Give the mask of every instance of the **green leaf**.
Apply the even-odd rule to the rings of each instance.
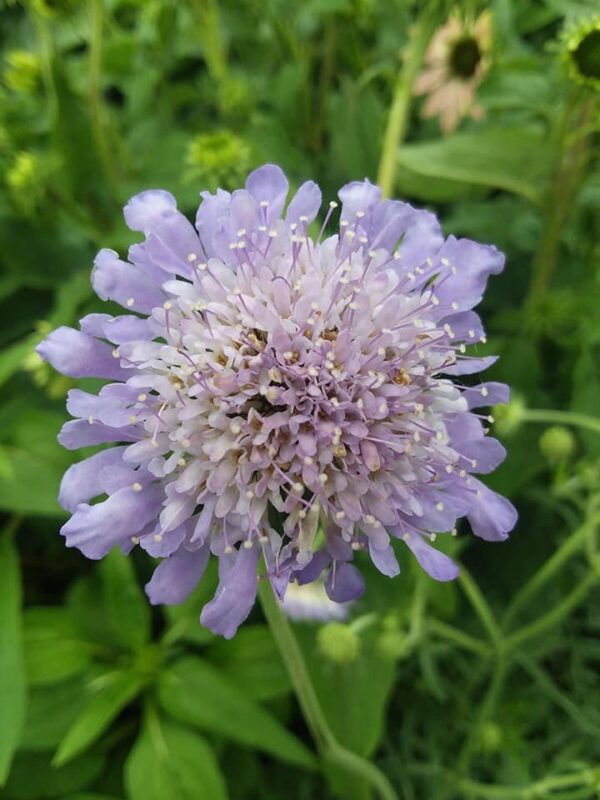
[[[207,650],[207,658],[218,667],[220,673],[255,700],[264,700],[276,697],[291,691],[290,681],[269,629],[264,625],[244,625],[232,640],[217,639]]]
[[[270,714],[261,708],[233,684],[219,674],[215,668],[199,658],[190,656],[182,659],[174,664],[169,671],[163,674],[159,682],[159,699],[164,709],[176,719],[218,733],[249,746],[265,751],[286,762],[309,768],[315,767],[315,759],[308,749]]]
[[[108,623],[111,627],[116,640],[125,648],[134,650],[139,649],[149,641],[151,633],[150,629],[151,621],[149,604],[137,581],[132,560],[121,553],[119,549],[114,549],[102,561],[99,568],[102,584]]]
[[[11,472],[0,482],[0,509],[25,514],[34,514],[60,516],[64,514],[57,501],[59,486],[65,468],[64,464],[42,459],[34,453],[18,447],[6,446],[3,450],[4,460]]]
[[[6,530],[0,537],[0,726],[0,786],[4,784],[8,775],[12,759],[20,738],[25,714],[25,693],[26,689],[23,659],[21,619],[21,580],[18,555],[11,536]]]
[[[85,670],[90,661],[88,644],[78,640],[75,626],[68,611],[61,608],[40,607],[27,609],[24,615],[24,644],[27,679],[30,685],[44,685],[64,680]]]
[[[419,175],[506,190],[523,196],[534,202],[539,202],[551,167],[548,141],[542,132],[532,128],[518,127],[489,128],[455,134],[449,137],[430,142],[403,145],[398,152],[398,165]]]
[[[60,766],[82,752],[98,739],[116,717],[140,692],[144,684],[144,678],[134,672],[116,671],[99,677],[91,682],[89,689],[92,693],[89,701],[72,725],[61,742],[53,761],[56,766]]]
[[[102,770],[104,761],[103,756],[96,754],[90,754],[82,757],[59,769],[52,766],[48,754],[23,752],[18,754],[5,790],[6,796],[14,800],[37,800],[37,798],[63,798],[66,793],[72,792],[86,787],[92,783]]]
[[[226,800],[227,794],[225,783],[217,761],[208,743],[196,732],[172,722],[161,720],[154,715],[148,714],[143,727],[125,765],[125,784],[129,800],[197,800]]]
[[[360,655],[355,662],[338,665],[324,659],[316,646],[314,627],[296,626],[295,630],[308,665],[309,671],[326,716],[338,740],[352,750],[366,757],[373,754],[382,736],[385,712],[396,672],[395,662],[378,655],[373,640],[365,634]]]
[[[19,745],[20,748],[31,751],[53,750],[63,738],[79,714],[83,704],[83,685],[81,680],[74,680],[58,684],[30,689],[28,696],[27,709],[23,731]]]

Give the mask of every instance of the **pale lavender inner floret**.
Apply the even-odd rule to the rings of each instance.
[[[97,395],[71,390],[67,409],[76,419],[65,424],[59,439],[67,449],[108,442],[119,443],[71,467],[64,476],[59,500],[73,514],[62,530],[67,545],[79,548],[88,558],[101,558],[117,545],[128,551],[135,543],[162,560],[146,588],[152,603],[181,603],[199,582],[211,553],[219,558],[219,588],[201,614],[202,623],[230,638],[254,605],[261,555],[275,591],[282,597],[290,580],[307,583],[323,576],[329,598],[344,603],[363,592],[363,576],[352,563],[355,552],[366,550],[381,573],[395,577],[400,569],[389,537],[401,539],[431,576],[444,581],[457,577],[456,563],[431,545],[437,532],[454,532],[457,519],[466,515],[476,536],[502,541],[517,519],[512,505],[471,475],[491,471],[504,459],[505,449],[486,433],[486,419],[470,409],[507,401],[508,388],[495,382],[467,388],[453,383],[454,377],[479,372],[495,359],[466,356],[465,347],[485,340],[480,319],[471,309],[481,301],[488,276],[502,271],[504,258],[496,248],[443,236],[435,216],[398,201],[381,201],[379,189],[365,180],[342,188],[339,235],[310,237],[306,231],[321,206],[321,191],[312,180],[302,185],[284,212],[289,183],[278,166],[267,165],[250,174],[244,191],[203,193],[195,228],[177,209],[171,193],[151,190],[134,197],[124,209],[128,226],[146,238],[130,248],[128,263],[108,249],[97,254],[92,280],[96,293],[128,309],[124,316],[92,314],[81,320],[81,331],[59,327],[37,348],[41,356],[71,377],[95,376],[111,380]]]

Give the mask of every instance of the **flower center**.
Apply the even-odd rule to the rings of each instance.
[[[589,78],[600,79],[600,30],[594,30],[583,38],[572,53],[572,57],[580,72],[584,77]]]
[[[449,58],[449,64],[451,72],[455,76],[465,80],[473,77],[481,60],[482,54],[477,40],[471,36],[467,36],[456,41],[451,50]]]

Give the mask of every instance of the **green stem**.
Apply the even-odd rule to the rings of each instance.
[[[565,424],[585,428],[600,434],[600,420],[589,415],[577,412],[547,409],[524,409],[522,412],[522,418],[524,422],[559,424]]]
[[[502,632],[484,596],[472,577],[462,565],[459,580],[460,584],[466,596],[487,632],[492,644],[499,653],[504,649],[504,642]]]
[[[581,131],[587,131],[588,121],[593,112],[594,107],[592,102],[584,103],[579,95],[571,97],[560,120],[555,135],[555,158],[556,168],[546,197],[544,226],[541,239],[534,262],[529,298],[530,303],[542,297],[550,285],[556,266],[561,232],[567,221],[589,157],[588,137]]]
[[[434,618],[427,622],[427,630],[446,640],[455,644],[459,647],[482,656],[487,658],[491,652],[490,646],[478,639]]]
[[[383,196],[386,197],[393,193],[397,160],[397,152],[405,137],[407,128],[414,83],[421,68],[426,50],[437,22],[435,14],[429,4],[425,4],[421,15],[417,21],[411,35],[403,65],[398,75],[384,137],[378,172],[377,181],[382,190]]]
[[[507,638],[506,643],[507,649],[514,651],[520,647],[525,640],[538,636],[557,624],[573,610],[585,597],[590,590],[598,583],[599,576],[593,571],[588,573],[575,590],[568,595],[561,603],[554,607],[551,611],[525,626]]]
[[[119,193],[119,184],[114,167],[114,156],[109,145],[106,134],[106,126],[103,114],[101,94],[102,58],[103,40],[104,12],[104,0],[90,0],[91,17],[90,34],[90,44],[88,74],[88,104],[93,133],[95,139],[99,157],[108,187],[115,201],[118,201]]]
[[[219,17],[219,9],[217,0],[194,0],[200,22],[200,36],[204,52],[204,56],[211,78],[218,83],[222,82],[227,73],[227,57],[222,35]]]
[[[503,621],[505,629],[514,618],[516,614],[528,600],[553,578],[567,560],[580,549],[590,533],[600,521],[600,515],[586,520],[561,546],[543,565],[521,589],[515,596],[506,613]]]
[[[309,729],[323,758],[331,764],[335,764],[351,774],[365,781],[376,790],[381,800],[398,800],[397,795],[385,775],[372,763],[342,746],[337,740],[323,712],[300,648],[289,622],[279,607],[269,582],[262,578],[259,582],[259,596],[264,613],[289,675],[299,704]]]

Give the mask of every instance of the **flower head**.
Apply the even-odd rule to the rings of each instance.
[[[425,56],[425,65],[415,84],[415,94],[428,96],[422,111],[425,117],[439,117],[443,133],[450,133],[456,128],[461,118],[468,115],[476,119],[481,118],[484,110],[474,104],[477,89],[489,67],[489,54],[491,38],[491,15],[487,10],[470,26],[465,26],[457,16],[452,16],[434,35]]]
[[[471,310],[482,298],[488,276],[502,271],[504,258],[494,247],[443,236],[435,216],[398,201],[381,201],[379,189],[367,180],[342,187],[339,232],[328,237],[323,233],[337,203],[331,203],[318,236],[307,233],[321,206],[321,190],[312,180],[303,184],[285,209],[289,183],[280,168],[269,164],[249,174],[244,191],[203,193],[195,228],[177,209],[174,197],[166,191],[146,191],[130,200],[124,211],[129,227],[146,235],[123,262],[112,250],[101,250],[91,278],[97,295],[123,305],[124,315],[91,314],[81,320],[81,329],[58,328],[37,348],[41,356],[70,377],[96,376],[110,381],[96,395],[72,389],[66,406],[75,419],[65,424],[59,439],[67,449],[110,442],[114,445],[71,467],[63,479],[59,501],[73,514],[61,530],[67,544],[98,560],[117,544],[127,551],[136,544],[162,560],[146,588],[152,603],[180,603],[200,580],[210,555],[219,559],[220,582],[215,597],[202,609],[202,623],[230,638],[254,606],[259,559],[280,598],[291,580],[304,585],[323,578],[331,600],[344,603],[359,597],[365,585],[353,557],[365,550],[381,573],[393,577],[401,571],[390,539],[398,539],[435,579],[450,580],[459,572],[453,561],[431,545],[437,532],[453,531],[458,517],[468,516],[474,534],[489,540],[503,540],[516,521],[513,506],[471,475],[491,471],[506,455],[473,408],[506,401],[509,390],[498,382],[463,388],[453,379],[480,371],[495,359],[467,356],[466,347],[484,340],[480,318]]]

